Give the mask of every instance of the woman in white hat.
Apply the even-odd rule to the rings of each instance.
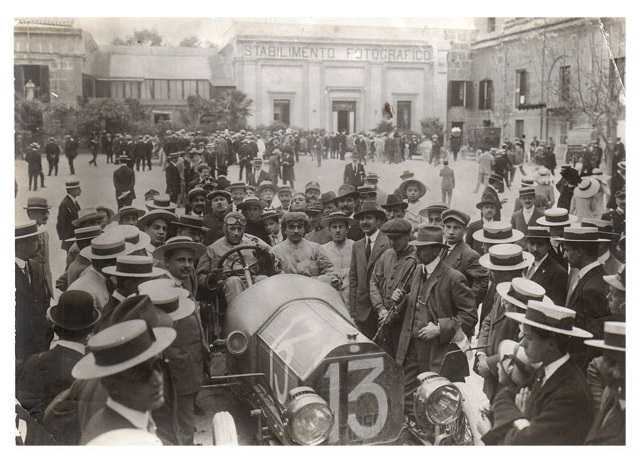
[[[574,191],[569,212],[577,217],[579,222],[584,218],[600,219],[603,211],[602,204],[598,205],[598,199],[597,195],[600,190],[601,185],[598,179],[588,176],[584,176]]]
[[[555,203],[555,191],[552,185],[553,181],[553,177],[549,169],[545,167],[540,167],[537,172],[536,179],[537,184],[534,188],[536,197],[543,199],[546,201],[544,209],[550,209]]]

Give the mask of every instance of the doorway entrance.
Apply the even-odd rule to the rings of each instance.
[[[356,125],[356,101],[332,101],[333,129],[339,132],[343,131],[350,134],[355,133]]]

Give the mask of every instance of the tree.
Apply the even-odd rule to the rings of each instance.
[[[201,47],[201,42],[200,40],[197,36],[193,35],[182,39],[182,40],[179,44],[180,47]]]
[[[125,105],[129,108],[130,113],[132,121],[142,121],[149,120],[149,112],[141,104],[137,99],[133,98],[128,98],[124,100]]]
[[[210,101],[196,95],[190,95],[187,99],[187,110],[181,110],[182,120],[187,127],[193,128],[199,125],[203,117],[207,115],[213,114],[213,103]]]
[[[437,118],[424,118],[420,121],[422,133],[429,138],[434,134],[438,135],[441,142],[444,131],[444,127],[441,121]]]
[[[238,130],[247,127],[247,119],[251,114],[250,108],[253,102],[247,95],[240,91],[236,90],[222,90],[218,91],[214,91],[213,99],[214,105],[214,113],[218,116],[217,125],[218,129],[226,129]]]
[[[142,30],[135,30],[133,35],[128,36],[124,41],[120,38],[116,38],[112,40],[112,45],[146,46],[163,46],[163,39],[155,29],[144,29]]]
[[[80,135],[87,137],[96,132],[104,131],[112,133],[122,132],[126,132],[132,119],[130,107],[123,102],[108,98],[102,98],[93,100],[83,106],[78,113],[78,128]]]

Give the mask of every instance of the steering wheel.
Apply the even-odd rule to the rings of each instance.
[[[226,270],[221,273],[224,275],[229,275],[237,271],[242,271],[248,286],[254,285],[254,280],[251,271],[252,267],[259,263],[260,259],[260,253],[264,250],[256,245],[240,245],[231,249],[221,256],[217,263],[216,268],[217,270],[221,270],[225,262],[232,254],[244,251],[251,251],[255,252],[258,263],[247,264],[245,259],[240,253],[239,260],[234,261],[232,268],[236,265],[236,263],[240,264],[240,269],[236,270],[234,269]]]

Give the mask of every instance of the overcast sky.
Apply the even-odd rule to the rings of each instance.
[[[130,35],[137,29],[155,29],[169,44],[177,46],[184,37],[195,35],[203,41],[209,41],[218,45],[222,34],[227,30],[232,23],[231,19],[223,18],[173,18],[75,18],[76,25],[90,32],[98,44],[108,44],[116,37],[124,38]],[[353,24],[379,26],[384,25],[388,26],[433,27],[473,28],[473,18],[409,18],[379,19],[369,18],[355,19],[339,18],[335,19],[327,18],[317,19],[307,18],[291,19],[272,18],[267,21],[306,23],[320,22],[324,24]]]

